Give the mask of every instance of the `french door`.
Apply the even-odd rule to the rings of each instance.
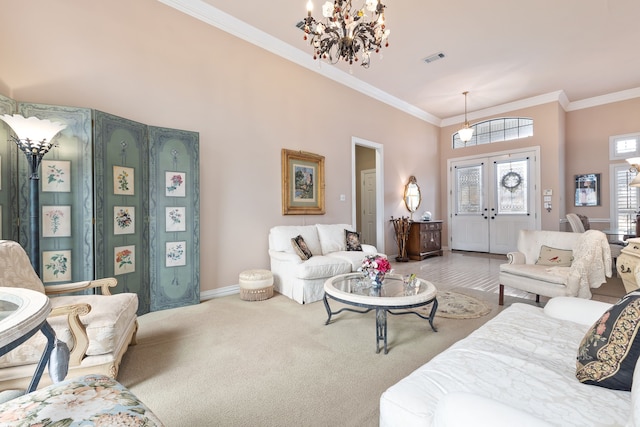
[[[451,236],[451,249],[459,250],[505,254],[516,249],[518,233],[520,229],[535,229],[537,216],[535,193],[537,162],[536,150],[513,153],[499,154],[451,161],[449,175],[450,188]]]

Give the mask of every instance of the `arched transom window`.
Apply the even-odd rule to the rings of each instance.
[[[452,143],[454,149],[478,145],[517,139],[529,137],[533,136],[533,119],[520,117],[507,117],[503,118],[496,118],[488,120],[471,125],[474,130],[472,139],[466,143],[461,140],[457,131],[452,136]]]

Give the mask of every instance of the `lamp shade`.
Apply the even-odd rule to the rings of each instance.
[[[630,187],[640,187],[640,174],[638,174],[629,184]]]
[[[23,141],[28,140],[34,145],[38,146],[50,142],[54,136],[68,126],[65,124],[35,117],[26,118],[19,114],[11,115],[6,114],[0,116],[0,119],[6,122],[13,130],[16,134],[19,140]]]
[[[460,138],[463,142],[467,142],[471,140],[473,133],[474,129],[470,127],[468,127],[468,125],[458,131],[459,136]]]

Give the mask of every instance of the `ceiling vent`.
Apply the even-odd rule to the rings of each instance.
[[[443,52],[439,52],[439,53],[434,54],[427,57],[422,60],[426,63],[431,63],[438,60],[445,58],[445,54]]]

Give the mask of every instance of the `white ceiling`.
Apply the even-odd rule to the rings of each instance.
[[[595,97],[624,98],[640,96],[640,0],[543,0],[527,1],[501,0],[385,0],[387,28],[391,30],[389,47],[382,51],[383,59],[374,54],[369,70],[358,66],[319,64],[311,59],[312,51],[295,24],[306,16],[306,0],[158,0],[164,3],[274,52],[284,57],[398,107],[437,125],[459,122],[464,110],[463,91],[468,90],[469,119],[473,119],[474,113],[506,104],[516,105],[532,98],[545,103],[549,98],[576,105]],[[429,64],[423,62],[424,57],[443,51],[445,58]],[[314,17],[320,18],[321,6],[326,0],[314,0]],[[364,0],[353,0],[355,6],[362,4]]]

